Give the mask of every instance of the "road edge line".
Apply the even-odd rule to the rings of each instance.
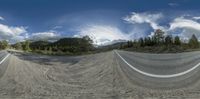
[[[136,68],[127,62],[115,49],[115,52],[123,61],[124,62],[131,68],[136,71],[140,73],[141,74],[151,77],[158,78],[169,78],[181,76],[186,74],[194,70],[198,67],[200,66],[200,63],[197,64],[191,68],[183,72],[178,73],[169,75],[160,75],[148,73],[140,70]]]
[[[11,54],[7,54],[2,60],[1,62],[0,60],[0,64],[2,64],[10,55]]]

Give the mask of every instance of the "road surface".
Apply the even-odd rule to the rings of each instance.
[[[5,72],[7,68],[8,64],[7,64],[9,59],[8,59],[10,55],[7,51],[0,51],[0,79],[2,77]]]
[[[0,63],[4,58],[4,60],[0,66],[0,99],[31,99],[29,98],[36,99],[170,99],[184,98],[187,99],[198,99],[200,96],[200,85],[199,68],[198,64],[200,61],[200,52],[193,52],[174,54],[151,54],[120,51],[113,51],[96,54],[79,56],[49,56],[23,53],[19,52],[10,54],[4,51],[5,52],[0,52]],[[5,59],[8,54],[9,56]]]
[[[200,78],[199,71],[200,73],[200,52],[190,52],[186,53],[170,54],[153,54],[141,53],[122,51],[115,51],[119,59],[120,65],[121,68],[124,72],[130,79],[134,79],[134,81],[139,81],[136,83],[147,82],[143,85],[147,87],[158,88],[162,88],[169,89],[176,88],[189,85],[194,82]]]

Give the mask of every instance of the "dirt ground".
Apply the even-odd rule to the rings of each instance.
[[[200,87],[199,81],[196,82],[191,86],[183,88],[170,90],[159,90],[147,88],[140,86],[136,84],[127,77],[120,68],[117,57],[113,51],[111,52],[101,53],[97,54],[81,56],[49,56],[26,54],[14,53],[8,58],[3,65],[7,65],[5,72],[0,79],[0,98],[4,99],[8,99],[12,98],[17,99],[200,99]]]

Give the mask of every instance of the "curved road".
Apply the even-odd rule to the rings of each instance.
[[[152,87],[153,86],[168,88],[173,87],[179,87],[183,85],[188,85],[188,84],[193,82],[199,78],[198,72],[200,71],[200,51],[183,53],[173,54],[152,54],[142,53],[123,51],[115,51],[116,55],[117,55],[118,61],[121,65],[120,64],[121,69],[125,72],[128,77],[137,83],[146,82],[144,85]]]
[[[101,98],[111,99],[163,99],[163,97],[174,99],[180,98],[191,99],[194,97],[200,98],[200,76],[199,74],[200,68],[199,64],[200,60],[200,52],[192,52],[173,54],[153,54],[141,53],[122,51],[114,51],[102,53],[79,56],[52,56],[40,55],[28,53],[11,53],[10,57],[6,51],[0,52],[0,99],[11,98],[25,99],[30,98],[55,99],[73,98],[98,99],[103,99]]]

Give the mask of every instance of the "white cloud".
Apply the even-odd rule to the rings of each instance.
[[[137,24],[147,23],[150,24],[150,25],[154,30],[159,29],[165,30],[163,29],[166,29],[158,24],[159,19],[160,19],[164,16],[160,13],[155,14],[143,13],[137,13],[133,12],[131,15],[127,16],[124,18],[122,19],[124,20],[128,22],[128,23]]]
[[[53,27],[53,29],[60,29],[64,27],[62,26],[57,26]]]
[[[159,21],[160,22],[163,20],[161,19],[165,19],[162,13],[153,14],[151,13],[137,13],[133,12],[132,14],[122,19],[129,23],[133,24],[134,27],[138,26],[138,24],[148,23],[152,29],[157,30],[155,29],[160,29],[166,32],[166,36],[167,34],[178,35],[182,38],[182,39],[187,40],[194,34],[200,39],[200,23],[196,21],[200,19],[200,17],[192,17],[185,18],[188,16],[184,15],[180,16],[182,17],[177,17],[170,22],[165,24],[164,26],[159,25]],[[139,33],[134,33],[130,34],[135,37],[132,38],[137,38],[137,36],[141,37],[142,35],[144,38],[144,34],[146,36],[150,36],[154,34],[154,32],[151,32],[151,34],[143,33],[146,28],[144,28],[136,31]],[[148,32],[150,32],[149,30]],[[142,32],[139,32],[140,31]]]
[[[104,45],[111,44],[109,43],[117,40],[125,40],[129,39],[129,36],[121,31],[117,28],[112,26],[102,25],[90,25],[79,29],[78,32],[79,30],[79,34],[73,35],[76,37],[80,37],[88,35],[93,41],[95,45]]]
[[[123,18],[126,22],[133,24],[133,25],[132,29],[126,30],[127,33],[122,32],[119,28],[113,26],[105,25],[90,25],[82,27],[78,29],[78,34],[74,35],[75,37],[79,37],[87,35],[91,37],[96,45],[102,45],[111,44],[109,43],[118,40],[131,40],[138,39],[141,37],[149,36],[153,35],[153,31],[152,33],[146,33],[151,31],[148,30],[151,29],[151,28],[155,30],[157,29],[161,29],[167,32],[169,28],[159,25],[159,23],[163,17],[163,14],[161,13],[151,14],[153,13],[137,13],[133,12],[132,14]],[[146,23],[148,24],[143,24]],[[149,23],[149,27],[148,25]],[[172,23],[171,25],[173,25]]]
[[[193,19],[198,20],[200,19],[200,15],[199,17],[193,17]]]
[[[172,30],[178,28],[188,28],[198,30],[200,31],[200,24],[198,22],[188,19],[182,18],[184,17],[181,17],[174,19],[174,21],[170,23],[170,27],[169,30]]]
[[[34,41],[39,40],[45,40],[54,41],[59,39],[60,38],[60,34],[54,31],[40,32],[28,34],[26,29],[28,28],[22,26],[18,27],[3,25],[5,24],[0,24],[0,40],[7,40],[11,43],[14,43],[24,41],[25,39],[36,40]]]
[[[9,26],[2,24],[0,24],[0,40],[8,40],[12,38],[20,35],[27,32],[25,27],[20,26],[22,27],[17,27]]]
[[[21,42],[25,41],[26,37],[24,36],[14,36],[16,37],[12,37],[9,41],[12,45],[13,44],[17,42]]]
[[[0,20],[6,20],[4,18],[0,16]]]
[[[183,17],[177,17],[179,18],[175,18],[170,24],[170,27],[168,31],[172,33],[172,35],[174,31],[179,30],[178,33],[179,31],[178,35],[184,40],[188,40],[194,33],[200,40],[200,23],[197,22],[191,19],[187,19]]]
[[[59,34],[54,31],[50,31],[46,32],[42,32],[32,33],[29,37],[29,39],[36,41],[39,40],[45,40],[54,41],[59,39],[60,38],[60,34]]]

